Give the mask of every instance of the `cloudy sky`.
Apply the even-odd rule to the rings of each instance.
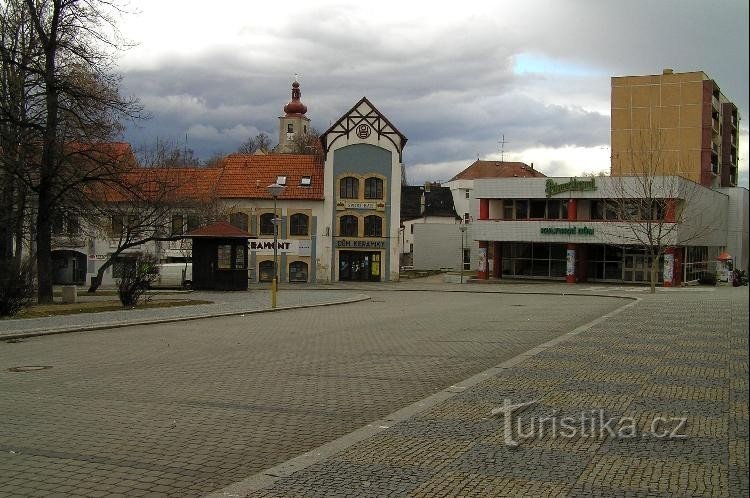
[[[448,179],[476,159],[500,159],[500,139],[505,136],[504,159],[531,163],[548,175],[572,175],[609,169],[610,76],[660,73],[664,67],[682,71],[703,70],[718,83],[724,93],[738,105],[741,115],[740,184],[748,186],[748,0],[564,0],[414,2],[382,0],[375,2],[294,1],[264,2],[169,0],[132,0],[129,9],[137,13],[124,16],[119,25],[124,36],[139,44],[119,57],[124,92],[139,97],[152,119],[129,128],[125,138],[137,148],[158,138],[189,145],[203,160],[216,153],[231,153],[246,139],[262,131],[275,138],[278,134],[278,118],[290,94],[290,85],[297,72],[313,127],[323,131],[364,95],[409,138],[404,157],[410,183]]]

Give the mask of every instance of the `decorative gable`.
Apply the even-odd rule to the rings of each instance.
[[[355,137],[361,140],[366,140],[374,134],[378,141],[387,140],[392,143],[398,152],[400,162],[402,162],[402,151],[408,139],[395,128],[387,118],[377,110],[373,104],[364,96],[360,101],[356,104],[327,130],[320,136],[326,156],[338,139],[343,139],[347,140]]]

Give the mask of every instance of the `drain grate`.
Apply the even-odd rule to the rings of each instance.
[[[8,372],[24,373],[22,372],[31,372],[49,369],[53,366],[30,365],[26,366],[20,366],[8,368]]]

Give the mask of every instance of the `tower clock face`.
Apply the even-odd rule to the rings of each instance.
[[[361,124],[357,126],[356,131],[357,136],[361,139],[365,139],[369,137],[371,133],[371,129],[369,125],[365,124]]]

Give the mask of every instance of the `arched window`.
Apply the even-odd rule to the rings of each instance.
[[[357,199],[359,196],[358,192],[359,186],[359,179],[352,177],[345,177],[340,180],[340,198],[351,199]]]
[[[297,261],[293,262],[289,265],[289,282],[308,282],[308,264],[302,261]]]
[[[309,229],[309,217],[304,214],[299,213],[293,214],[290,218],[290,235],[297,236],[307,236]]]
[[[232,213],[230,216],[230,224],[247,232],[248,228],[248,216],[244,213]]]
[[[374,177],[370,177],[365,180],[365,199],[383,199],[383,180],[379,178]]]
[[[260,216],[260,232],[259,230],[260,235],[274,235],[274,222],[273,224],[274,217],[274,213],[265,213]]]
[[[263,261],[259,263],[259,282],[269,282],[273,280],[274,266],[273,261]]]
[[[358,220],[356,216],[348,215],[340,217],[340,226],[339,235],[346,237],[356,237],[358,234]]]
[[[374,215],[364,217],[364,235],[368,237],[382,237],[382,218],[378,216]]]

